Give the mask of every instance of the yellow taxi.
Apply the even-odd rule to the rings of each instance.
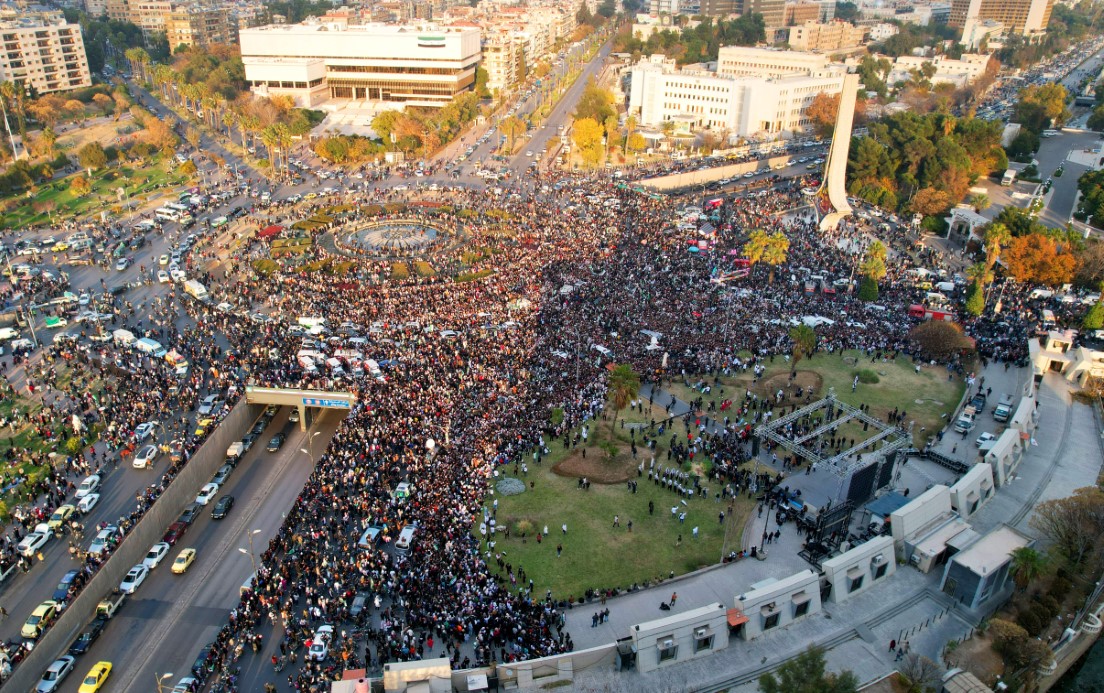
[[[112,669],[112,664],[108,661],[100,661],[94,665],[83,680],[78,690],[78,693],[95,693],[100,690],[107,679]]]
[[[186,572],[195,559],[197,551],[193,548],[185,548],[177,556],[172,566],[171,572],[175,574],[182,574]]]
[[[57,614],[58,603],[54,601],[45,601],[38,605],[28,618],[21,630],[22,637],[30,639],[37,639]]]
[[[75,505],[65,504],[56,509],[48,521],[48,525],[50,529],[56,531],[64,527],[76,511]]]
[[[207,430],[214,422],[213,418],[206,417],[198,420],[194,434],[197,437],[204,436]]]

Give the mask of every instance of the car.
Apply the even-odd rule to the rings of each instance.
[[[115,265],[115,271],[125,271],[129,267],[131,262],[129,258],[123,257],[118,260]]]
[[[63,602],[68,601],[69,593],[70,588],[80,573],[80,569],[74,569],[67,572],[60,580],[52,596],[52,600],[56,602]]]
[[[249,450],[255,443],[259,436],[249,433],[242,437],[241,442],[243,446],[243,452]]]
[[[147,445],[140,449],[135,456],[133,463],[133,468],[143,469],[151,467],[158,453],[158,448],[154,445]]]
[[[46,670],[34,690],[34,693],[55,693],[58,689],[61,683],[72,671],[75,666],[76,661],[75,657],[68,655],[64,655],[55,660]]]
[[[142,564],[151,571],[157,567],[168,553],[171,547],[167,543],[159,542],[152,546]]]
[[[329,651],[329,645],[332,640],[334,630],[332,625],[323,625],[316,630],[311,640],[306,657],[307,661],[323,661],[328,657]]]
[[[178,521],[170,525],[163,537],[162,541],[171,545],[174,545],[186,531],[188,526],[188,524]]]
[[[234,467],[230,464],[226,464],[221,467],[211,479],[211,483],[219,485],[221,487],[228,479],[231,474],[234,470]]]
[[[157,421],[149,421],[138,425],[135,429],[134,434],[136,441],[140,442],[151,436],[154,430],[159,424]]]
[[[201,511],[203,506],[194,502],[188,505],[178,518],[178,521],[190,526],[195,520]]]
[[[289,414],[288,419],[289,423],[300,423],[300,413],[298,408],[293,408]]]
[[[170,274],[171,279],[177,282],[181,282],[185,281],[187,277],[185,273],[181,270],[177,269],[171,269]]]
[[[217,501],[212,511],[212,519],[221,519],[225,518],[233,506],[235,500],[233,495],[225,495]]]
[[[75,656],[85,654],[98,637],[101,635],[107,623],[106,619],[102,617],[98,617],[90,623],[88,627],[70,646],[67,654]]]
[[[86,514],[94,508],[100,499],[100,494],[96,493],[91,493],[80,499],[77,505],[77,509],[83,514]]]
[[[201,437],[206,434],[208,428],[214,423],[214,419],[209,417],[198,419],[196,427],[194,432],[194,436]]]
[[[194,561],[196,556],[196,550],[193,548],[184,548],[178,555],[174,561],[170,572],[177,574],[184,574]]]
[[[169,273],[164,270],[159,270],[157,273],[157,279],[158,283],[171,283],[171,277]]]
[[[149,569],[143,564],[138,564],[131,568],[126,575],[120,585],[120,591],[125,594],[133,594],[141,585],[149,574]]]
[[[354,618],[360,615],[368,606],[370,597],[368,593],[364,592],[359,592],[356,595],[349,609],[349,615]]]
[[[44,533],[32,532],[24,537],[18,544],[17,550],[20,555],[29,558],[31,557],[48,542],[50,535]]]
[[[101,661],[94,665],[83,680],[78,690],[78,693],[97,693],[102,687],[109,676],[112,669],[112,664],[108,661]]]
[[[94,474],[85,478],[78,487],[74,497],[80,500],[91,493],[98,491],[102,482],[101,476]]]
[[[39,604],[25,622],[21,630],[22,637],[34,640],[38,638],[56,615],[58,611],[58,603],[50,599]]]
[[[218,395],[209,395],[201,401],[197,412],[201,415],[208,415],[221,408],[223,402]]]
[[[198,679],[191,677],[182,677],[177,683],[170,693],[194,693],[199,690],[200,685]]]
[[[90,546],[88,552],[94,555],[99,555],[109,548],[113,548],[120,538],[118,526],[110,525],[98,532]]]
[[[160,266],[167,266],[170,260],[168,254],[161,254],[158,261]]]
[[[69,521],[71,517],[76,511],[76,506],[69,504],[65,504],[57,508],[51,515],[48,521],[48,525],[51,530],[58,531],[62,530]]]
[[[277,452],[282,446],[285,441],[285,436],[281,431],[271,438],[266,448],[267,452]]]
[[[219,491],[219,485],[212,483],[208,483],[203,486],[196,498],[195,503],[205,506],[208,504]]]
[[[997,440],[998,436],[992,433],[986,432],[980,434],[976,440],[976,445],[979,447],[983,446],[984,444],[988,442]]]
[[[215,647],[215,643],[211,642],[204,646],[198,654],[191,668],[191,672],[197,676],[204,679],[209,672],[207,659]]]

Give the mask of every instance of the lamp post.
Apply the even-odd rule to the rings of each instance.
[[[169,672],[157,676],[155,672],[157,689],[158,693],[164,693],[166,689],[163,683],[166,679],[171,679],[173,673]]]
[[[255,529],[248,533],[247,537],[249,546],[248,552],[246,549],[239,547],[238,549],[242,554],[246,554],[250,557],[254,578],[254,584],[257,570],[254,551],[253,550],[253,537],[261,532],[261,530]]]
[[[308,438],[307,447],[300,448],[300,451],[309,457],[310,461],[313,463],[315,459],[313,452],[313,441],[316,436],[320,435],[321,431],[316,431],[309,434]]]

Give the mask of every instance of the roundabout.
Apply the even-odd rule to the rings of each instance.
[[[350,225],[332,233],[334,251],[351,257],[367,257],[381,259],[420,258],[451,251],[463,244],[468,236],[460,224],[444,219],[429,220],[421,217],[405,216],[392,218],[378,218]]]

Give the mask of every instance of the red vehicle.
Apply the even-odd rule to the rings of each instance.
[[[183,522],[178,521],[171,524],[162,539],[167,544],[174,545],[180,539],[187,529],[188,525]]]
[[[936,309],[928,308],[920,304],[912,304],[908,310],[909,317],[932,320],[954,322],[955,316],[952,311],[945,309]]]

